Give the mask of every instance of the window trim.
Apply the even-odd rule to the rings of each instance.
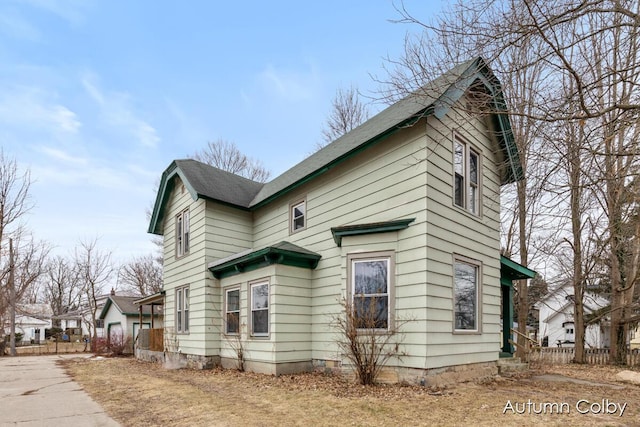
[[[189,320],[190,306],[190,293],[189,284],[175,288],[175,293],[174,310],[175,308],[174,323],[175,329],[177,334],[189,334],[189,330],[190,324]]]
[[[454,131],[453,136],[452,152],[453,158],[452,164],[453,168],[453,205],[476,217],[482,217],[482,202],[483,158],[482,151],[474,146],[458,133]],[[456,149],[459,144],[462,148],[462,170],[460,174],[457,170]],[[471,176],[471,159],[472,155],[477,158],[476,167],[476,180],[472,183]],[[462,180],[461,193],[462,204],[458,204],[457,189],[458,176]],[[472,205],[470,197],[474,187],[476,196]]]
[[[482,262],[477,260],[456,254],[454,254],[452,267],[453,271],[452,284],[452,328],[454,334],[482,334],[482,291],[483,275]],[[465,264],[474,267],[476,270],[476,279],[475,288],[476,292],[475,299],[475,329],[458,329],[456,325],[456,264],[458,263]]]
[[[188,207],[180,212],[175,217],[175,259],[181,258],[189,254],[190,248],[190,212]]]
[[[224,334],[231,336],[236,336],[240,335],[241,331],[240,327],[241,305],[241,290],[240,286],[234,286],[225,289],[224,300],[225,315],[224,318]],[[237,332],[229,332],[228,326],[229,324],[228,319],[229,313],[236,313],[237,311],[237,316],[238,328]],[[233,311],[229,311],[229,293],[234,291],[238,291],[238,309]]]
[[[385,260],[388,262],[387,267],[387,328],[358,328],[357,331],[376,333],[387,333],[392,331],[395,327],[395,251],[394,250],[383,251],[356,253],[347,254],[347,296],[348,306],[353,310],[354,306],[355,286],[355,263],[368,261]]]
[[[250,337],[262,339],[269,338],[271,331],[271,324],[270,320],[271,312],[271,287],[268,279],[260,279],[248,283],[248,310],[250,317]],[[267,285],[267,304],[266,308],[254,309],[253,304],[253,288],[255,287]],[[265,333],[261,332],[257,333],[254,330],[254,311],[267,311],[267,332]]]
[[[304,197],[298,198],[289,204],[289,235],[294,234],[302,231],[307,228],[308,214],[307,205],[307,201],[306,196]],[[294,230],[296,216],[295,218],[294,213],[294,209],[299,206],[304,205],[304,212],[302,216],[303,222],[303,226]]]

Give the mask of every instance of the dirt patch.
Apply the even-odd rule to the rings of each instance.
[[[165,370],[160,365],[128,359],[75,359],[63,362],[67,370],[110,415],[126,426],[178,426],[253,425],[304,426],[311,425],[335,426],[354,425],[362,426],[385,425],[476,425],[480,426],[511,425],[516,426],[539,425],[640,425],[640,386],[615,382],[615,376],[621,369],[597,366],[545,366],[516,377],[495,379],[481,383],[467,383],[448,388],[434,389],[410,385],[361,386],[341,377],[318,374],[305,374],[276,377],[228,370],[197,371],[189,370]],[[580,381],[547,381],[540,375],[553,375]]]

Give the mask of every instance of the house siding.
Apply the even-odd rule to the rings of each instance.
[[[210,356],[217,355],[218,347],[214,343],[213,304],[214,296],[206,285],[212,281],[206,267],[205,247],[206,201],[202,199],[194,200],[187,190],[183,190],[181,180],[176,176],[176,183],[167,203],[166,214],[163,225],[164,235],[163,245],[164,249],[163,280],[165,293],[165,336],[171,350],[202,356]],[[190,242],[189,253],[181,257],[176,257],[175,222],[176,215],[188,208],[190,213]],[[175,328],[175,315],[176,311],[175,290],[183,286],[189,286],[189,333],[178,333]]]
[[[263,207],[254,213],[255,247],[261,247],[283,239],[323,255],[317,267],[311,274],[312,281],[311,294],[311,355],[314,360],[343,360],[336,343],[335,317],[344,315],[340,301],[347,296],[347,254],[359,252],[393,251],[395,258],[395,304],[398,315],[412,319],[404,328],[405,344],[412,356],[402,360],[413,367],[424,367],[424,324],[426,317],[424,304],[416,304],[414,290],[424,294],[426,248],[426,175],[424,123],[406,129],[370,148],[356,157],[336,167],[321,177],[297,189],[296,193]],[[404,218],[417,218],[407,229],[401,231],[343,238],[342,247],[338,247],[332,238],[331,227],[376,222]],[[307,223],[304,231],[288,235],[288,203],[300,197],[307,197]]]
[[[310,270],[274,264],[261,269],[233,276],[220,280],[220,287],[223,293],[228,289],[240,289],[240,336],[222,334],[221,353],[223,366],[236,367],[238,358],[237,347],[241,342],[247,368],[255,371],[274,374],[285,372],[288,365],[302,366],[307,365],[306,369],[311,369],[311,289]],[[251,322],[249,294],[251,284],[264,281],[269,282],[269,336],[251,336],[250,326]],[[222,310],[224,318],[224,305]]]
[[[497,360],[500,346],[500,259],[499,255],[500,205],[500,158],[484,120],[471,118],[453,109],[441,119],[428,116],[386,138],[292,191],[251,212],[203,199],[193,200],[178,182],[167,203],[164,236],[165,323],[175,346],[170,351],[220,359],[225,367],[236,366],[238,342],[242,345],[246,368],[260,372],[279,373],[310,368],[312,361],[334,361],[336,367],[347,361],[337,345],[336,317],[345,315],[342,302],[348,295],[349,254],[388,252],[393,258],[393,315],[402,326],[397,340],[406,356],[400,360],[392,359],[388,365],[401,369],[427,370],[464,364],[480,364]],[[206,268],[210,263],[244,251],[261,249],[282,241],[286,241],[322,255],[318,265],[312,269],[275,264],[216,280]],[[480,215],[474,215],[454,205],[453,194],[453,132],[458,133],[482,155]],[[462,333],[454,330],[453,290],[454,286],[453,260],[455,256],[473,260],[481,267],[478,332]],[[259,280],[269,281],[269,336],[253,338],[250,333],[250,285]],[[333,239],[331,227],[381,222],[414,218],[407,228],[397,231],[343,237],[340,248]],[[224,294],[230,288],[240,288],[240,338],[224,334]],[[190,329],[188,334],[171,334],[170,330],[175,321],[175,288],[190,285]],[[175,258],[175,216],[188,207],[191,220],[191,246],[189,255]],[[306,199],[305,229],[290,233],[290,203]]]
[[[488,139],[487,128],[481,119],[470,119],[452,109],[443,120],[429,116],[428,148],[430,161],[427,167],[427,286],[426,305],[428,315],[426,329],[427,368],[436,368],[459,364],[484,362],[496,360],[500,341],[500,322],[499,197],[498,159],[495,155],[494,142]],[[481,264],[481,295],[478,333],[453,333],[453,254],[477,261]],[[453,201],[453,141],[455,131],[482,154],[482,174],[481,179],[482,193],[481,214],[476,216],[455,205]]]

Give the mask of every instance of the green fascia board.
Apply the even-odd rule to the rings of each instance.
[[[274,200],[300,187],[306,183],[316,178],[373,146],[379,143],[405,127],[413,125],[421,118],[427,115],[426,113],[433,110],[430,108],[425,108],[424,110],[408,118],[400,123],[360,145],[354,149],[337,158],[292,184],[284,188],[265,199],[251,206],[251,210],[255,210],[270,203]]]
[[[502,255],[501,255],[500,259],[501,265],[501,283],[505,285],[510,286],[513,280],[531,279],[535,277],[536,272]]]
[[[373,223],[351,225],[336,227],[332,227],[331,230],[334,240],[338,247],[341,247],[342,238],[346,236],[350,236],[372,234],[396,231],[408,228],[411,222],[415,221],[415,218],[407,218],[409,219],[404,219]]]
[[[303,268],[312,269],[316,268],[321,257],[321,255],[311,252],[301,252],[283,249],[271,246],[250,253],[221,264],[209,267],[209,270],[217,280],[219,279],[254,270],[275,264],[278,264]]]
[[[160,183],[158,192],[152,213],[148,230],[148,233],[159,235],[163,234],[161,227],[164,213],[169,197],[169,195],[173,188],[174,182],[173,178],[178,175],[194,201],[198,199],[199,195],[191,185],[182,172],[174,160],[167,169],[163,172]]]
[[[465,93],[468,88],[473,86],[476,81],[480,81],[492,97],[493,104],[492,113],[492,118],[495,126],[498,130],[497,135],[498,142],[507,164],[507,169],[503,174],[501,181],[502,186],[523,179],[524,175],[508,114],[507,107],[500,82],[491,71],[482,58],[476,58],[475,67],[470,67],[463,73],[458,82],[453,83],[434,103],[433,115],[441,120],[448,111]]]
[[[162,228],[162,223],[163,217],[169,197],[170,192],[173,190],[174,182],[173,178],[177,176],[179,177],[193,200],[204,199],[214,201],[223,205],[246,211],[250,211],[248,207],[241,206],[221,200],[218,200],[198,192],[192,185],[174,160],[162,175],[157,197],[155,202],[148,229],[148,233],[159,235],[163,235]]]
[[[112,300],[109,298],[107,298],[107,300],[105,303],[105,304],[102,309],[98,318],[103,320],[110,307],[112,303]]]

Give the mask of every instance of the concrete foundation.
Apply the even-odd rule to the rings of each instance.
[[[464,382],[475,381],[493,378],[498,374],[498,365],[496,361],[429,369],[422,369],[399,367],[387,367],[383,368],[378,378],[379,383],[398,383],[403,382],[430,387],[442,387]],[[277,364],[257,361],[245,360],[243,368],[247,371],[278,376],[314,371],[321,372],[327,374],[352,376],[355,381],[355,373],[351,366],[345,365],[340,360],[329,360],[315,359],[311,361],[290,362]],[[238,359],[215,356],[202,356],[169,352],[154,352],[146,350],[136,350],[136,357],[141,360],[162,363],[166,369],[178,369],[183,368],[200,370],[221,367],[225,369],[238,369]]]
[[[383,383],[398,383],[403,382],[430,387],[439,387],[451,385],[458,383],[481,380],[495,377],[498,373],[497,362],[487,362],[483,363],[478,363],[431,369],[422,369],[398,367],[384,367],[381,371],[378,377],[378,382]],[[344,365],[335,360],[313,360],[313,370],[327,374],[337,374],[351,376],[356,381],[355,372],[352,366]]]

